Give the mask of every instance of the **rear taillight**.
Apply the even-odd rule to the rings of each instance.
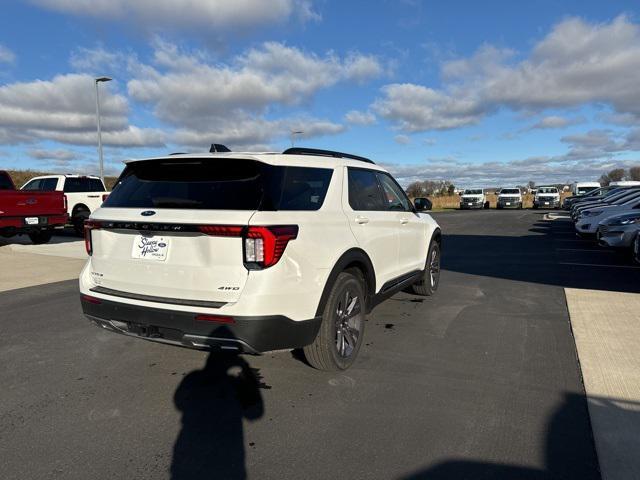
[[[204,225],[199,227],[199,231],[211,236],[239,237],[243,238],[244,262],[249,268],[267,268],[276,264],[282,256],[289,241],[297,238],[298,230],[298,225],[270,226],[251,226],[247,227],[243,226],[227,225]]]
[[[260,267],[266,268],[276,264],[280,260],[289,241],[295,239],[298,233],[298,226],[249,226],[244,241],[245,262],[248,264],[255,264]]]
[[[97,221],[91,220],[86,220],[84,224],[85,247],[88,255],[91,256],[93,252],[92,237],[92,231],[96,229],[101,229],[102,223]]]
[[[64,210],[67,211],[68,209],[68,200],[66,195],[63,195]]]
[[[102,200],[103,202],[106,201],[109,196],[109,194],[103,194],[102,196]]]

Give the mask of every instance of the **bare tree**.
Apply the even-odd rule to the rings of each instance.
[[[630,167],[628,170],[628,178],[629,180],[640,181],[640,166],[636,166],[634,167]]]

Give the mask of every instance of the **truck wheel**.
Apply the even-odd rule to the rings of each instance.
[[[412,285],[412,289],[415,294],[425,296],[430,296],[436,293],[439,284],[440,270],[440,244],[432,239],[429,249],[425,268],[422,279],[416,284]]]
[[[85,209],[80,209],[73,215],[72,222],[74,227],[75,233],[79,236],[84,236],[84,224],[85,220],[89,218],[90,212]]]
[[[483,208],[485,209],[489,209],[490,207],[490,202],[488,201],[487,200],[484,204]]]
[[[41,231],[30,233],[28,235],[32,242],[35,245],[48,243],[52,237],[53,232],[50,230],[41,230]]]
[[[344,370],[353,364],[363,341],[365,322],[365,292],[364,281],[361,276],[352,271],[346,271],[339,274],[332,288],[325,306],[319,331],[313,343],[303,349],[306,358],[310,365],[319,370],[332,371]]]

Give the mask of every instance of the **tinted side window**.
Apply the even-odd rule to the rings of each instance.
[[[64,192],[72,193],[83,192],[88,192],[92,190],[90,190],[89,179],[85,177],[70,177],[65,179]]]
[[[377,211],[386,209],[383,200],[382,194],[376,176],[375,172],[366,170],[348,168],[348,175],[349,204],[353,210],[368,211]]]
[[[99,179],[90,178],[89,181],[90,186],[90,190],[88,191],[95,192],[101,192],[105,191],[105,190],[102,183]]]
[[[31,190],[29,191],[35,190],[39,190],[40,188],[41,181],[40,179],[36,179],[31,181],[24,185],[25,186],[21,189],[24,190]]]
[[[0,190],[12,190],[13,186],[8,175],[6,174],[0,174]]]
[[[386,209],[396,211],[411,211],[412,209],[409,201],[403,191],[389,175],[384,173],[378,173],[377,176],[383,190]]]
[[[43,179],[40,181],[39,190],[44,191],[55,191],[57,186],[58,180],[57,178],[46,178],[48,179]]]

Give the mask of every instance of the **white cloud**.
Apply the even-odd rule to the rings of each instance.
[[[295,115],[270,121],[265,116],[275,107],[287,109],[310,101],[317,92],[341,82],[359,82],[382,73],[382,68],[375,58],[353,53],[343,58],[333,54],[320,56],[275,42],[269,42],[240,54],[228,64],[213,63],[204,52],[183,52],[171,43],[156,39],[152,65],[137,64],[127,88],[131,98],[152,107],[157,118],[177,129],[174,140],[181,145],[207,144],[217,141],[241,147],[269,145],[274,139],[286,137],[291,129],[304,131],[304,137],[336,134],[346,130],[344,126],[325,120],[301,118]]]
[[[400,184],[405,186],[416,180],[449,180],[458,186],[480,186],[484,187],[525,185],[530,179],[539,184],[597,180],[601,174],[614,168],[626,168],[640,164],[640,160],[618,160],[614,162],[610,160],[585,160],[570,162],[556,162],[553,157],[531,157],[505,162],[488,162],[478,163],[454,161],[443,159],[408,165],[389,164],[385,165],[398,180]]]
[[[377,121],[375,115],[369,112],[363,112],[355,110],[351,110],[345,114],[345,121],[353,125],[360,125],[364,126],[373,124]]]
[[[160,31],[179,29],[187,30],[195,28],[213,31],[237,31],[244,28],[249,29],[267,25],[282,24],[295,17],[302,21],[319,20],[319,14],[313,10],[311,1],[305,0],[134,0],[30,0],[34,3],[43,7],[64,13],[97,18],[103,20],[130,22],[141,28]]]
[[[290,106],[309,100],[318,90],[332,86],[341,81],[362,81],[366,75],[379,74],[383,69],[362,68],[353,66],[375,62],[372,58],[355,54],[343,59],[333,55],[319,57],[279,43],[269,42],[242,54],[230,65],[208,63],[200,56],[180,52],[174,45],[160,41],[156,45],[155,60],[158,68],[148,68],[128,83],[128,93],[136,101],[153,104],[157,117],[171,124],[199,128],[214,124],[238,111],[261,113],[269,106],[276,104]]]
[[[14,62],[16,57],[15,56],[14,52],[12,51],[7,47],[1,44],[0,45],[0,63],[12,63]]]
[[[439,90],[415,84],[391,84],[383,88],[381,97],[372,105],[377,114],[394,122],[398,128],[407,132],[457,128],[477,123],[486,116],[502,108],[519,111],[542,112],[548,109],[569,108],[590,104],[605,104],[614,109],[616,113],[640,117],[640,97],[637,93],[637,86],[640,82],[640,26],[625,16],[620,16],[608,23],[595,24],[576,18],[570,18],[556,25],[549,34],[536,44],[528,58],[513,63],[513,51],[484,44],[472,57],[446,62],[442,65],[443,85]]]
[[[96,144],[95,90],[93,77],[79,74],[59,75],[48,81],[40,80],[29,82],[21,82],[0,86],[0,143],[26,143],[42,140],[51,140],[69,144],[84,145]],[[127,117],[129,109],[126,97],[115,93],[107,86],[101,89],[101,120],[104,144],[134,147],[138,146],[159,145],[163,143],[162,133],[152,129],[144,129],[129,125]]]
[[[401,134],[394,136],[394,141],[397,143],[402,145],[406,145],[411,143],[411,140],[409,136]]]
[[[31,149],[27,151],[27,155],[33,159],[42,160],[53,160],[66,161],[73,160],[77,158],[79,153],[68,150],[63,150],[61,149],[55,150],[35,149]]]
[[[585,120],[578,118],[566,118],[566,117],[551,115],[553,116],[547,116],[541,119],[530,127],[528,129],[558,129],[562,128],[582,122]]]

